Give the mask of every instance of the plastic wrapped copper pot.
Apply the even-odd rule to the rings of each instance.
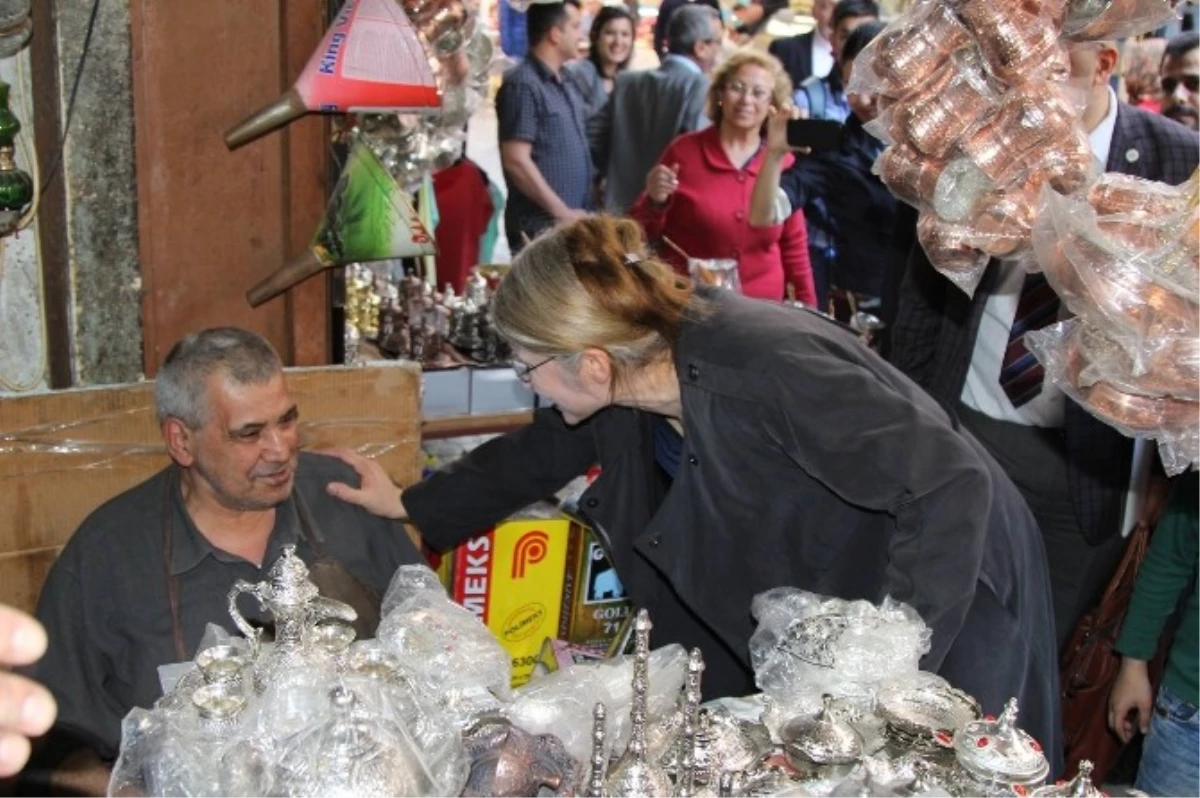
[[[474,4],[463,0],[402,0],[401,5],[422,39],[432,48],[431,55],[445,56],[463,49],[473,33],[476,12]]]
[[[1076,328],[1068,338],[1072,345],[1077,346],[1087,365],[1079,376],[1081,389],[1097,382],[1107,382],[1119,390],[1137,394],[1168,396],[1195,401],[1200,400],[1200,339],[1189,337],[1168,337],[1145,343],[1138,349],[1137,364],[1126,349],[1127,345],[1112,339],[1099,328],[1092,325],[1084,324]]]
[[[1040,4],[1027,4],[1010,0],[968,0],[958,8],[959,18],[975,36],[983,56],[994,75],[1011,84],[1022,82],[1056,60],[1057,32],[1050,17],[1040,13]]]
[[[1041,163],[1036,171],[1042,175],[1054,190],[1062,194],[1071,194],[1080,189],[1087,183],[1094,169],[1098,168],[1087,134],[1077,126],[1067,141],[1058,143],[1044,150]]]
[[[914,206],[924,203],[932,202],[939,177],[946,165],[944,161],[926,158],[908,146],[898,145],[886,148],[877,162],[876,170],[882,181],[896,197]]]
[[[1065,376],[1077,389],[1084,406],[1107,422],[1132,434],[1155,435],[1163,430],[1183,429],[1195,426],[1200,415],[1200,403],[1167,397],[1156,397],[1141,395],[1121,390],[1107,382],[1096,382],[1089,386],[1080,386],[1082,373],[1088,362],[1077,340],[1073,339],[1066,354],[1067,371]]]
[[[1087,202],[1093,206],[1098,216],[1118,215],[1137,215],[1161,221],[1166,217],[1180,214],[1188,208],[1188,198],[1177,188],[1161,183],[1117,173],[1107,173],[1098,179],[1087,193]]]
[[[896,104],[891,110],[890,132],[896,143],[906,143],[927,156],[937,159],[943,159],[961,136],[980,120],[996,101],[996,95],[988,84],[977,58],[971,55],[971,50],[960,50],[918,91]]]
[[[973,246],[969,241],[967,228],[963,225],[947,222],[930,213],[922,213],[919,218],[917,228],[918,239],[934,267],[948,276],[956,275],[968,276],[981,271],[986,265],[988,256]]]
[[[967,225],[975,230],[971,239],[978,248],[994,257],[1010,256],[1028,242],[1036,209],[1029,196],[1024,191],[1018,190],[992,194],[984,197],[977,217]]]
[[[948,9],[940,4],[931,4],[927,13],[919,16],[907,25],[885,31],[874,45],[871,66],[879,80],[878,92],[899,98],[912,91],[932,75],[935,70],[954,52],[970,42],[969,35]]]
[[[959,147],[982,171],[998,185],[1007,185],[1018,173],[1039,161],[1037,150],[1044,147],[1054,147],[1056,143],[1069,141],[1075,122],[1074,115],[1055,89],[1045,81],[1035,81],[1009,92],[996,112],[988,117],[975,132],[961,141]]]

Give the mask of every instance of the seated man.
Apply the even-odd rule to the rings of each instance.
[[[377,620],[382,596],[399,565],[421,561],[403,527],[328,496],[325,485],[354,476],[352,470],[334,458],[299,451],[298,408],[289,391],[279,358],[268,343],[250,331],[220,327],[186,337],[171,350],[158,375],[155,388],[157,413],[171,466],[95,510],[72,537],[48,575],[36,612],[50,636],[47,653],[31,672],[51,690],[59,705],[59,720],[42,766],[54,755],[86,747],[108,761],[118,754],[121,720],[133,707],[150,707],[161,694],[159,666],[194,658],[207,624],[214,623],[234,632],[226,595],[237,580],[262,581],[286,544],[295,544],[323,595],[350,603],[363,616]],[[265,620],[249,600],[239,605],[252,623]]]

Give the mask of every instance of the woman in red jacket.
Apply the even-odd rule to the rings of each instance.
[[[816,300],[807,246],[807,234],[802,214],[795,213],[779,226],[751,228],[748,217],[750,195],[764,155],[761,132],[772,104],[781,107],[791,100],[792,84],[776,58],[757,51],[741,50],[730,57],[716,70],[708,93],[706,113],[714,124],[707,129],[679,136],[669,146],[647,178],[646,188],[629,212],[642,225],[649,240],[658,242],[659,255],[686,274],[686,262],[672,247],[660,245],[664,236],[693,258],[731,258],[737,260],[743,293],[753,297],[774,300],[784,299],[787,282],[792,285],[796,299],[813,306]]]

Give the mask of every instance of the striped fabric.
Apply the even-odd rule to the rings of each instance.
[[[1040,394],[1044,379],[1044,368],[1026,347],[1023,339],[1026,333],[1043,328],[1056,320],[1061,302],[1042,273],[1031,273],[1026,275],[1013,324],[1004,356],[999,381],[1014,408],[1019,408]]]

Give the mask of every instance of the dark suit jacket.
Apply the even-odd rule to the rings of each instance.
[[[959,399],[965,382],[986,300],[999,281],[1000,271],[996,260],[989,264],[972,300],[932,268],[921,246],[913,246],[892,334],[892,362],[943,402],[955,405]],[[1069,463],[1068,476],[1077,518],[1086,538],[1095,544],[1119,532],[1122,501],[1127,490],[1133,443],[1068,399],[1064,419],[1064,432]],[[1196,168],[1200,146],[1197,134],[1170,120],[1123,103],[1119,107],[1106,170],[1177,185],[1185,181]]]
[[[780,61],[791,78],[794,87],[798,88],[803,81],[812,75],[812,44],[815,32],[811,31],[797,36],[773,40],[769,46],[768,51]]]
[[[976,696],[994,714],[1011,695],[1020,696],[1022,720],[1050,752],[1056,750],[1058,701],[1049,583],[1038,527],[1019,493],[995,463],[933,399],[845,331],[814,313],[746,298],[720,289],[701,289],[712,311],[684,323],[674,355],[679,380],[685,433],[678,474],[667,490],[654,454],[656,416],[626,407],[610,406],[573,428],[554,410],[539,411],[530,426],[488,443],[404,493],[405,507],[429,544],[443,550],[560,487],[598,461],[602,472],[578,503],[610,545],[614,564],[635,605],[648,608],[655,622],[655,645],[676,642],[705,651],[705,696],[738,695],[754,690],[747,642],[755,629],[749,606],[756,593],[782,586],[877,602],[886,595],[914,606],[932,629],[932,648],[921,663]],[[978,623],[980,601],[1002,608],[995,622]],[[1003,676],[994,669],[997,650],[1004,650]]]
[[[643,71],[626,71],[619,74],[606,106],[588,121],[588,137],[596,172],[606,178],[604,209],[624,215],[645,187],[646,177],[670,142],[679,135],[696,129],[702,116],[709,81],[706,75],[675,58],[668,58],[658,69]]]

